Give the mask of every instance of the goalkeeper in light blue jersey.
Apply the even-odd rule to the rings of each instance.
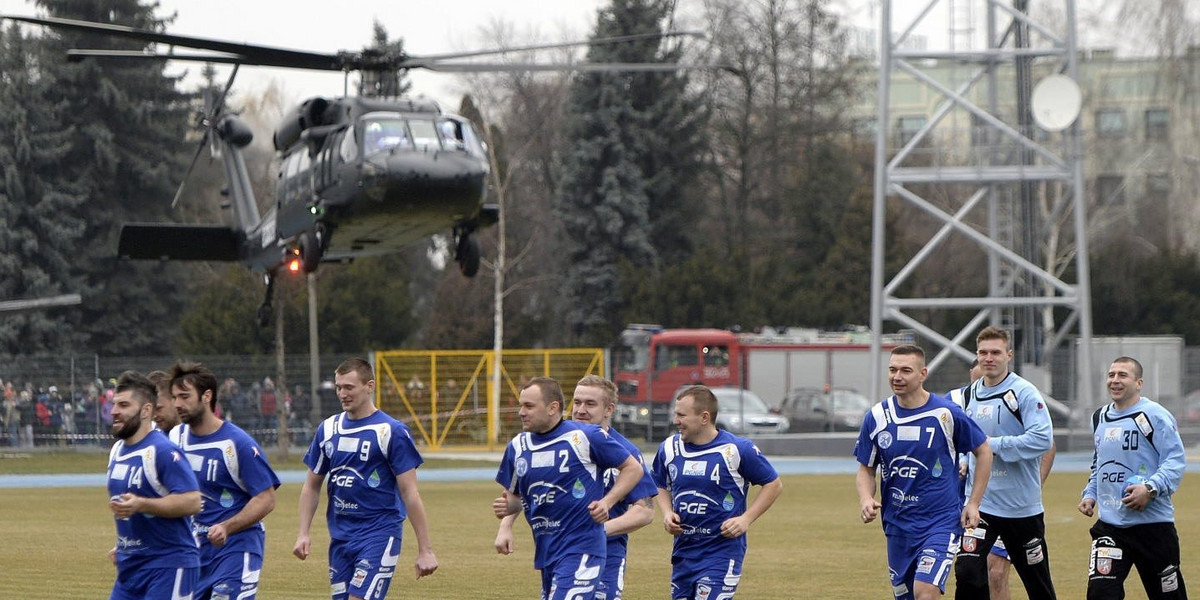
[[[1097,600],[1125,598],[1124,583],[1132,567],[1136,566],[1148,598],[1180,600],[1187,598],[1183,576],[1180,570],[1180,545],[1174,521],[1173,495],[1180,486],[1185,468],[1185,453],[1175,418],[1159,404],[1141,396],[1143,367],[1136,359],[1121,356],[1113,362],[1107,373],[1107,387],[1112,403],[1098,409],[1093,416],[1095,451],[1091,473],[1078,507],[1080,512],[1090,517],[1099,509],[1099,519],[1090,530],[1092,545],[1089,566],[1087,598]]]

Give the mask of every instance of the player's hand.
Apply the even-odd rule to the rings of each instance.
[[[720,532],[723,537],[730,538],[736,538],[742,536],[748,531],[750,523],[744,515],[725,520],[721,525]]]
[[[1094,511],[1096,503],[1095,499],[1091,498],[1084,498],[1079,503],[1077,507],[1079,512],[1089,517],[1094,516]]]
[[[416,580],[425,576],[433,574],[437,570],[439,566],[437,559],[432,550],[420,552],[414,565]]]
[[[227,542],[227,532],[224,524],[218,524],[210,527],[207,533],[208,540],[216,547],[221,547]]]
[[[967,476],[968,472],[968,461],[964,460],[960,460],[958,467],[959,478],[963,479]]]
[[[1127,509],[1138,511],[1143,511],[1147,506],[1151,500],[1149,494],[1144,485],[1137,484],[1126,487],[1121,502]]]
[[[663,523],[666,531],[673,536],[677,536],[681,535],[683,531],[679,514],[672,511],[664,515]]]
[[[117,564],[117,549],[114,545],[114,547],[110,549],[107,553],[108,557],[114,566]]]
[[[971,501],[968,501],[962,510],[960,523],[963,528],[968,530],[977,527],[980,521],[979,506]]]
[[[881,507],[880,503],[872,497],[872,498],[860,502],[860,516],[863,523],[870,523],[876,518]]]
[[[110,499],[110,508],[114,515],[119,519],[126,519],[139,512],[140,502],[141,498],[135,495],[129,493],[125,493]]]
[[[514,543],[514,537],[510,528],[502,526],[496,537],[494,544],[495,549],[499,554],[506,555],[513,553],[515,548]]]
[[[493,510],[495,515],[498,519],[502,519],[506,516],[513,514],[510,510],[510,505],[508,496],[508,492],[504,492],[501,496],[496,498],[493,502]]]
[[[611,506],[605,498],[591,502],[588,506],[589,513],[595,522],[599,523],[603,523],[608,520],[611,508]]]
[[[293,549],[293,554],[301,561],[305,560],[310,554],[310,548],[311,544],[310,537],[305,535],[299,535]]]

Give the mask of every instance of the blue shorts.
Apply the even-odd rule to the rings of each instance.
[[[1000,558],[1011,562],[1011,559],[1002,540],[997,538],[990,551],[990,554],[995,555]]]
[[[199,575],[199,567],[188,567],[186,568],[148,568],[119,571],[109,600],[184,600],[192,597]]]
[[[622,600],[626,557],[622,555],[618,557],[611,556],[607,558],[596,595],[596,600]]]
[[[922,537],[913,537],[898,535],[887,535],[886,539],[889,573],[894,597],[898,600],[911,600],[914,596],[913,583],[918,581],[937,586],[943,594],[959,547],[959,534],[947,530]]]
[[[603,560],[587,554],[569,555],[542,569],[542,600],[595,600],[604,564]]]
[[[331,600],[345,600],[351,595],[370,600],[379,600],[386,597],[401,551],[401,538],[387,536],[346,541],[331,539],[329,554],[330,570]]]
[[[739,584],[742,571],[742,559],[720,559],[718,560],[692,561],[682,560],[677,562],[673,561],[671,581],[671,600],[729,600],[733,598]]]
[[[201,567],[199,580],[196,590],[196,600],[255,600],[263,561],[262,556],[247,552],[217,553],[209,562]]]

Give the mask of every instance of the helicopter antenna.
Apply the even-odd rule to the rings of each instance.
[[[211,141],[212,130],[220,113],[223,109],[224,101],[231,88],[238,71],[239,65],[235,63],[230,76],[220,96],[210,103],[211,93],[211,88],[204,89],[205,109],[201,123],[204,128],[204,133],[185,172],[171,204],[172,209],[176,208],[180,199],[185,186],[206,144]]]

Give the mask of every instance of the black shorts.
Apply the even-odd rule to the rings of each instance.
[[[1089,561],[1087,598],[1091,600],[1124,599],[1124,583],[1132,567],[1136,567],[1146,593],[1151,600],[1160,599],[1183,600],[1187,598],[1183,577],[1179,567],[1181,552],[1175,523],[1152,523],[1120,528],[1098,520],[1090,530],[1092,545]]]

